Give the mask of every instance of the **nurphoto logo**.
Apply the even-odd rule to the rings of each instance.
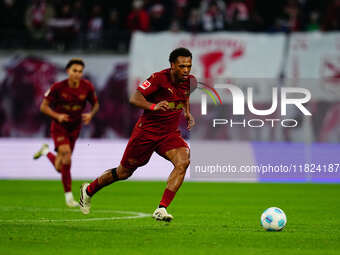
[[[262,127],[266,124],[273,128],[278,124],[285,128],[290,128],[298,126],[298,119],[284,118],[287,114],[287,105],[293,105],[305,116],[310,116],[312,115],[308,109],[304,105],[311,100],[311,94],[309,90],[304,88],[288,87],[284,87],[279,89],[274,87],[272,88],[272,103],[269,109],[256,109],[254,105],[254,97],[253,88],[247,88],[247,95],[245,96],[242,90],[234,84],[218,84],[214,86],[213,91],[221,103],[220,96],[215,89],[221,89],[228,90],[231,95],[233,104],[232,107],[232,112],[234,116],[245,116],[245,104],[251,113],[257,116],[265,116],[272,115],[280,107],[280,114],[281,118],[258,118],[248,119],[244,118],[243,120],[238,118],[237,120],[222,118],[214,118],[212,121],[212,127],[215,127],[223,125],[231,127],[237,126],[258,128]],[[212,93],[201,94],[201,115],[207,115],[207,94],[212,97]]]

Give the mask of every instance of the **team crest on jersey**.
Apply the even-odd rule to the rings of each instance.
[[[146,89],[151,86],[151,83],[147,80],[146,80],[138,87],[140,87],[145,90]]]

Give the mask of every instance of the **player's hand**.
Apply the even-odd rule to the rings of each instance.
[[[67,122],[70,121],[69,115],[67,114],[60,113],[62,114],[58,114],[57,119],[59,123]]]
[[[91,113],[83,113],[82,116],[82,120],[85,125],[88,125],[92,119],[92,117],[93,117]]]
[[[185,117],[187,121],[187,129],[190,130],[191,130],[191,129],[195,124],[195,120],[193,116],[192,117],[191,113],[187,113],[189,114],[185,114]]]
[[[169,103],[166,101],[162,101],[158,103],[157,103],[155,107],[154,106],[154,111],[160,111],[158,110],[167,111],[169,108]]]

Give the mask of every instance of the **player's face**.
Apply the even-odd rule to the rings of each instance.
[[[69,76],[69,79],[72,81],[78,81],[82,78],[83,72],[83,66],[78,64],[73,64],[72,66],[67,69],[67,72]]]
[[[192,61],[191,57],[189,57],[179,56],[176,61],[175,63],[171,63],[171,67],[175,75],[177,80],[182,81],[188,80],[192,65]]]

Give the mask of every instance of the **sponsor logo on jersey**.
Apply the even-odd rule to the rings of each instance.
[[[73,105],[72,107],[72,111],[77,111],[81,110],[82,106],[80,105]]]
[[[140,87],[145,90],[146,89],[151,86],[151,83],[147,80],[146,80],[138,87]]]
[[[169,109],[174,110],[179,110],[184,108],[184,102],[180,101],[176,102],[168,102],[168,105]]]

